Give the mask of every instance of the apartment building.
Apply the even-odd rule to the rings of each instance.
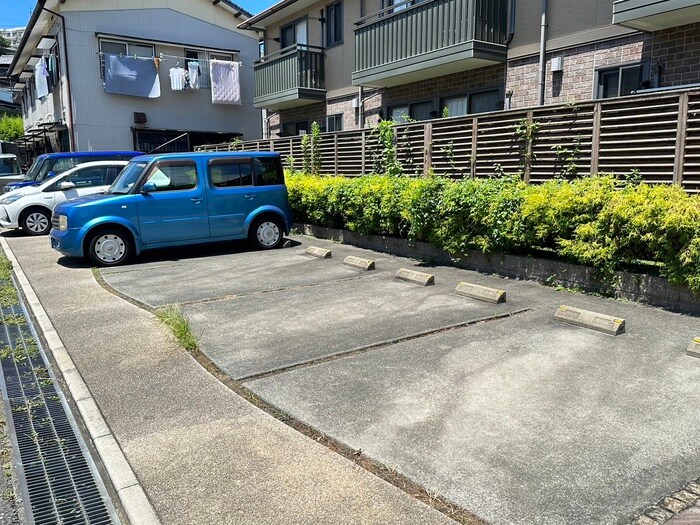
[[[17,48],[19,45],[23,36],[26,27],[18,27],[16,28],[0,28],[0,37],[7,39],[11,48]]]
[[[372,125],[380,119],[419,120],[549,104],[622,96],[635,92],[700,83],[700,0],[499,0],[336,0],[325,2],[310,0],[284,0],[238,25],[242,29],[258,31],[261,57],[255,64],[255,106],[265,110],[264,134],[268,137],[295,135],[308,131],[315,120],[327,131],[349,130]]]
[[[261,133],[260,110],[253,107],[254,80],[252,67],[259,54],[256,36],[235,26],[251,15],[229,0],[192,0],[177,2],[166,0],[147,0],[116,2],[108,0],[38,0],[21,43],[9,69],[17,99],[21,102],[26,133],[21,143],[35,154],[47,151],[134,150],[187,151],[200,144],[259,137]],[[214,77],[210,74],[215,64],[217,69]]]

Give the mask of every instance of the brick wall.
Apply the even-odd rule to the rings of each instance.
[[[545,104],[553,104],[589,100],[595,97],[596,70],[628,63],[646,62],[649,66],[648,80],[651,87],[657,84],[658,63],[662,64],[659,86],[681,85],[700,82],[700,23],[652,33],[641,33],[613,40],[586,45],[547,54],[547,65],[545,97]],[[513,90],[512,107],[519,108],[538,105],[539,57],[533,56],[519,60],[513,60],[508,63],[506,90]],[[551,61],[553,57],[563,57],[563,73],[551,73]]]
[[[365,126],[372,126],[376,124],[380,116],[386,117],[387,107],[413,102],[432,101],[437,117],[441,112],[440,102],[443,97],[449,97],[489,88],[502,88],[505,76],[505,64],[487,67],[380,90],[366,89],[364,109]],[[352,96],[329,100],[326,104],[321,103],[280,111],[270,118],[270,137],[280,136],[282,123],[302,121],[307,120],[325,123],[325,116],[343,113],[343,130],[359,129],[358,113],[351,103],[357,95]]]

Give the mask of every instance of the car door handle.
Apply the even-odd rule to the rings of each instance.
[[[196,204],[201,203],[202,199],[200,198],[192,198],[191,201]]]

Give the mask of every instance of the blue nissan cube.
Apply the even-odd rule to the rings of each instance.
[[[105,194],[69,200],[56,206],[53,212],[50,239],[51,247],[68,256],[87,257],[98,266],[116,266],[147,249],[248,238],[259,249],[272,249],[282,245],[284,234],[289,232],[292,219],[280,156],[270,152],[207,153],[176,153],[140,156],[131,160]]]

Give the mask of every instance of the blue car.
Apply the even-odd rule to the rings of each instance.
[[[142,153],[134,151],[92,151],[90,152],[70,152],[43,154],[36,158],[24,177],[24,180],[9,183],[5,186],[4,191],[8,192],[18,188],[29,186],[36,186],[42,184],[45,180],[72,168],[81,163],[106,160],[129,160],[136,156],[142,155]]]
[[[75,199],[57,205],[52,216],[51,247],[68,256],[87,257],[99,266],[116,266],[147,249],[247,238],[261,250],[280,247],[293,222],[279,154],[267,152],[236,152],[231,153],[177,153],[141,156],[132,159],[105,194]]]

